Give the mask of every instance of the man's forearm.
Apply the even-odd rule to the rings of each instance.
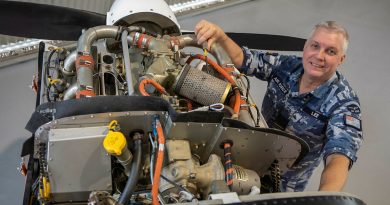
[[[238,68],[241,67],[243,59],[243,53],[241,47],[236,44],[233,40],[226,35],[226,37],[225,38],[220,40],[220,42],[218,42],[222,47],[228,54],[231,59],[233,64]]]
[[[349,159],[343,155],[335,154],[328,156],[328,158],[325,167],[322,173],[321,178],[319,189],[319,191],[342,191],[343,188],[346,182],[348,177],[348,173]]]

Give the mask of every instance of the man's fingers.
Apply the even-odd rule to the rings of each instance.
[[[197,34],[197,36],[198,44],[204,43],[203,42],[208,40],[210,38],[210,34],[208,32],[208,28],[209,27],[205,26],[200,29],[199,30]]]
[[[208,50],[211,50],[211,46],[215,43],[216,39],[214,38],[212,38],[208,40]]]
[[[197,43],[200,45],[205,42],[207,42],[208,48],[210,50],[212,45],[222,36],[220,36],[221,32],[218,31],[219,27],[215,25],[214,24],[204,20],[201,20],[195,27],[195,34],[197,38]]]
[[[205,26],[205,24],[209,23],[208,22],[204,20],[202,20],[196,24],[195,29],[195,34],[198,34],[201,29]]]
[[[209,51],[212,45],[216,40],[217,38],[216,33],[216,29],[213,27],[209,27],[211,28],[208,28],[206,32],[205,32],[203,36],[207,39],[208,45],[208,46]]]

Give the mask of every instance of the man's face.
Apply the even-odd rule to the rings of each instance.
[[[342,34],[330,31],[324,28],[318,28],[314,33],[311,38],[307,40],[304,47],[303,54],[303,58],[304,74],[308,77],[313,80],[322,82],[326,81],[331,78],[336,71],[337,67],[344,61],[345,55],[343,49],[344,36]]]

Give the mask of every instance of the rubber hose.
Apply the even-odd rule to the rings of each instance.
[[[137,183],[141,167],[141,162],[142,144],[141,139],[137,139],[136,141],[135,139],[135,150],[134,157],[130,170],[130,174],[127,181],[124,189],[119,199],[119,203],[125,205],[127,205],[134,190]]]

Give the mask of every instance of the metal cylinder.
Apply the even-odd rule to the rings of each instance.
[[[232,190],[233,192],[237,192],[238,195],[246,195],[250,193],[253,186],[260,187],[261,187],[261,183],[259,175],[255,172],[256,171],[246,169],[237,165],[233,165],[233,181]]]
[[[192,68],[188,65],[183,68],[181,73],[178,77],[176,82],[174,86],[174,91],[179,94],[185,97],[203,105],[210,105],[216,103],[222,103],[224,102],[231,87],[231,84],[199,70]]]
[[[125,173],[128,177],[130,173],[131,164],[133,157],[132,153],[130,151],[126,146],[122,151],[122,154],[117,156],[116,156],[119,162],[121,163],[125,170]]]

